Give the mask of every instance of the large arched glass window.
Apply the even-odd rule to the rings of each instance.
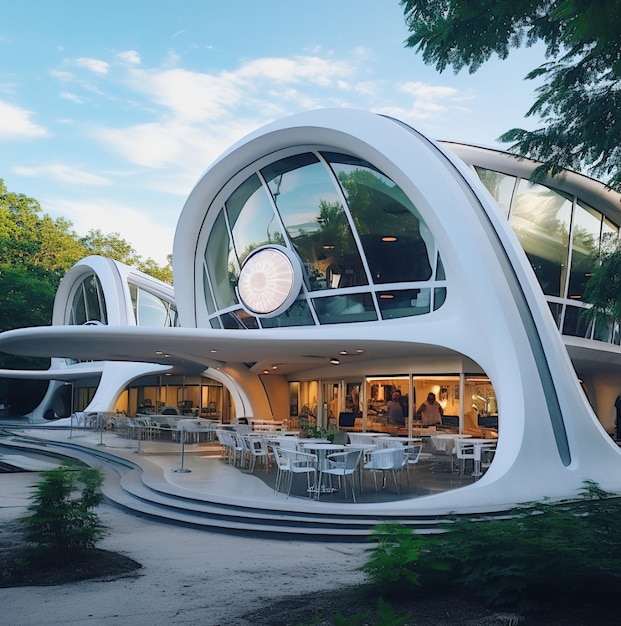
[[[434,239],[414,205],[398,186],[370,163],[349,155],[325,151],[309,151],[276,160],[249,174],[221,204],[206,236],[203,268],[204,306],[212,328],[268,328],[356,322],[422,315],[438,309],[446,300],[446,276]],[[247,257],[256,249],[271,246],[288,250],[302,277],[302,286],[296,300],[283,312],[256,314],[243,307],[237,292],[237,282]]]

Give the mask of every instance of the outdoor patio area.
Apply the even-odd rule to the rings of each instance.
[[[267,455],[254,458],[248,450],[231,451],[218,440],[215,429],[209,432],[197,432],[166,429],[156,432],[134,430],[133,432],[74,427],[23,427],[6,429],[21,439],[42,442],[41,451],[45,451],[45,442],[56,442],[67,447],[67,456],[75,456],[74,451],[112,456],[141,467],[144,482],[165,486],[166,491],[189,497],[245,501],[268,507],[270,502],[278,508],[319,507],[330,504],[349,505],[389,502],[414,498],[464,487],[474,482],[473,465],[468,463],[460,476],[460,462],[452,455],[438,456],[428,452],[428,441],[415,442],[421,451],[415,463],[407,463],[407,452],[400,470],[364,469],[370,463],[372,451],[378,447],[372,443],[352,448],[360,450],[360,458],[353,473],[344,476],[325,475],[320,478],[320,467],[312,448],[326,446],[338,450],[347,451],[353,444],[343,445],[316,443],[312,439],[304,440],[298,448],[307,448],[306,454],[314,456],[314,467],[308,472],[302,471],[289,476],[281,476],[276,490],[279,473],[273,449],[284,446],[277,432],[262,436]],[[259,440],[256,434],[246,437],[246,441]],[[287,446],[292,446],[296,437],[287,438]],[[316,485],[321,479],[322,484],[318,498]],[[356,502],[352,496],[352,484]]]

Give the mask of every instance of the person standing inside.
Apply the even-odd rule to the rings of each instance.
[[[399,391],[394,391],[391,396],[391,400],[387,404],[387,420],[390,425],[401,427],[405,426],[405,418],[400,399],[400,395]]]
[[[417,413],[421,415],[422,423],[423,426],[428,426],[439,425],[442,423],[443,407],[436,401],[436,397],[434,393],[430,392],[427,397],[427,398],[419,407]]]

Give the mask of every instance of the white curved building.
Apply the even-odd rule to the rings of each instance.
[[[621,493],[621,453],[609,434],[621,363],[618,329],[587,327],[580,316],[581,298],[593,253],[603,238],[618,237],[621,214],[619,195],[576,173],[535,186],[526,180],[536,164],[492,150],[432,141],[400,121],[364,112],[339,109],[311,112],[281,120],[255,132],[231,148],[207,170],[187,199],[176,230],[173,257],[177,326],[171,291],[138,273],[122,275],[118,265],[103,259],[86,259],[67,274],[57,294],[53,326],[1,333],[0,349],[10,353],[55,356],[52,371],[40,375],[81,386],[73,371],[101,375],[92,397],[75,409],[136,411],[148,395],[164,405],[187,400],[200,411],[213,403],[225,419],[241,416],[332,425],[342,412],[357,429],[395,431],[384,419],[390,391],[401,391],[408,433],[418,426],[415,407],[433,390],[442,405],[447,420],[463,431],[474,410],[481,416],[479,425],[498,429],[498,447],[494,462],[481,480],[463,489],[382,505],[387,509],[411,511],[498,510],[522,501],[573,496],[588,478],[605,489]],[[168,315],[145,325],[130,285],[168,304]],[[106,318],[75,315],[74,303],[104,294]],[[69,364],[64,359],[98,362]]]

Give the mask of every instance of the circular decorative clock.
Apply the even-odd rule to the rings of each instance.
[[[238,282],[237,289],[241,303],[248,312],[259,317],[272,317],[280,314],[289,308],[300,292],[302,281],[302,276],[300,264],[291,251],[284,247],[275,245],[270,245],[255,249],[246,259],[241,269]]]

